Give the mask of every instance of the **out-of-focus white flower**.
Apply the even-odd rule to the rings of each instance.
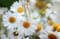
[[[45,16],[47,17],[52,14],[52,10],[50,9],[46,9],[46,15]]]
[[[47,29],[47,31],[43,30],[46,32],[42,34],[41,33],[39,37],[42,39],[60,39],[59,35],[60,37],[60,33],[58,32],[54,32]]]
[[[47,16],[51,15],[51,13],[55,14],[60,12],[60,2],[54,2],[50,4],[48,3],[47,6],[49,7],[49,6],[51,6],[49,9],[46,9],[46,11],[48,13]],[[57,0],[56,0],[57,1]],[[52,5],[52,6],[51,5]],[[59,6],[58,5],[59,5]]]
[[[32,4],[35,4],[36,2],[36,0],[30,0],[31,5]]]
[[[56,2],[52,3],[52,5],[51,9],[54,13],[55,10],[56,13],[60,12],[60,2]]]
[[[60,0],[49,0],[52,2],[60,2]]]
[[[34,23],[40,23],[41,19],[41,18],[37,11],[33,11],[35,12],[32,12],[30,16],[31,17],[31,21],[32,19]]]
[[[53,4],[49,3],[47,5],[48,8],[52,7],[52,5]]]
[[[60,23],[59,19],[60,20],[59,16],[60,18],[60,2],[56,2],[52,3],[51,11],[52,9],[53,13],[53,14],[50,15],[50,18],[56,23]],[[58,0],[56,0],[56,1],[57,1]]]
[[[37,0],[30,0],[30,2],[29,6],[28,6],[31,11],[34,11],[36,9],[35,4]]]
[[[56,23],[60,24],[60,13],[58,13],[50,15],[50,18]]]
[[[44,30],[49,32],[49,31],[53,31],[53,26],[49,26],[48,24],[45,28]],[[50,30],[48,31],[48,30]]]
[[[3,14],[9,10],[6,8],[0,8],[0,14]]]

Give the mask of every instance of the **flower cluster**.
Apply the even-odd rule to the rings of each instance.
[[[8,32],[8,39],[31,39],[29,37],[33,35],[34,36],[39,37],[39,39],[60,39],[59,35],[60,37],[60,25],[58,21],[56,21],[57,16],[56,15],[57,11],[55,9],[53,3],[52,5],[50,0],[20,0],[15,2],[14,2],[10,8],[10,10],[3,15],[3,22],[2,22],[5,27],[7,28]],[[53,8],[54,8],[54,9],[53,10]],[[38,39],[38,38],[37,37],[37,39]]]

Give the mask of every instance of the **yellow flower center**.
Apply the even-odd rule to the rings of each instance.
[[[57,39],[57,36],[53,34],[48,34],[48,39]]]
[[[25,28],[29,28],[30,27],[30,23],[27,21],[23,23],[23,27]]]
[[[41,8],[44,10],[48,7],[47,6],[46,4],[42,4]]]
[[[54,24],[53,27],[54,31],[56,31],[60,25],[60,24]]]
[[[37,24],[37,28],[36,32],[39,32],[42,28],[43,27],[39,24]]]
[[[49,25],[53,25],[54,23],[55,22],[51,21],[50,20]]]
[[[37,1],[35,4],[35,5],[43,10],[45,10],[47,7],[47,5],[42,3],[41,1]]]
[[[20,6],[17,10],[17,12],[21,13],[22,11],[23,13],[23,8],[21,7]]]
[[[38,1],[34,4],[38,7],[41,7],[42,3]]]
[[[16,22],[16,18],[14,17],[10,17],[9,20],[9,22],[13,23]]]
[[[18,36],[19,35],[18,32],[14,31],[16,32],[13,32],[14,37],[15,36]]]
[[[56,31],[59,32],[60,32],[60,26],[58,27],[57,27]]]

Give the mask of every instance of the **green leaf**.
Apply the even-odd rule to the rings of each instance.
[[[38,10],[38,11],[42,18],[43,17],[44,17],[46,13],[45,12],[44,10]]]
[[[8,35],[8,31],[5,27],[5,31],[4,33],[7,37]]]
[[[0,24],[2,21],[2,15],[0,15]]]
[[[30,39],[41,39],[37,36],[33,35],[28,38]]]

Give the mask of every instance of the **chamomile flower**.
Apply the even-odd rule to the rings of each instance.
[[[16,29],[14,28],[8,31],[8,38],[11,39],[22,39],[24,37],[19,28],[19,27]]]
[[[60,33],[59,32],[55,32],[48,30],[43,33],[45,34],[40,34],[39,38],[40,36],[40,39],[60,39],[59,35],[60,37]]]
[[[20,24],[19,24],[21,32],[26,36],[33,35],[31,34],[35,33],[36,27],[34,23],[32,22],[34,21],[28,20],[30,21],[27,20],[23,20],[25,21],[20,21]]]
[[[21,0],[20,2],[16,1],[17,2],[14,2],[10,8],[11,11],[16,12],[20,14],[24,15],[24,9],[22,5],[22,4]]]
[[[12,13],[9,11],[7,12],[5,12],[7,13],[3,15],[3,22],[1,23],[3,23],[5,27],[11,28],[12,27],[16,27],[19,21],[19,17],[21,19],[18,15],[17,17],[18,14],[16,13]]]

